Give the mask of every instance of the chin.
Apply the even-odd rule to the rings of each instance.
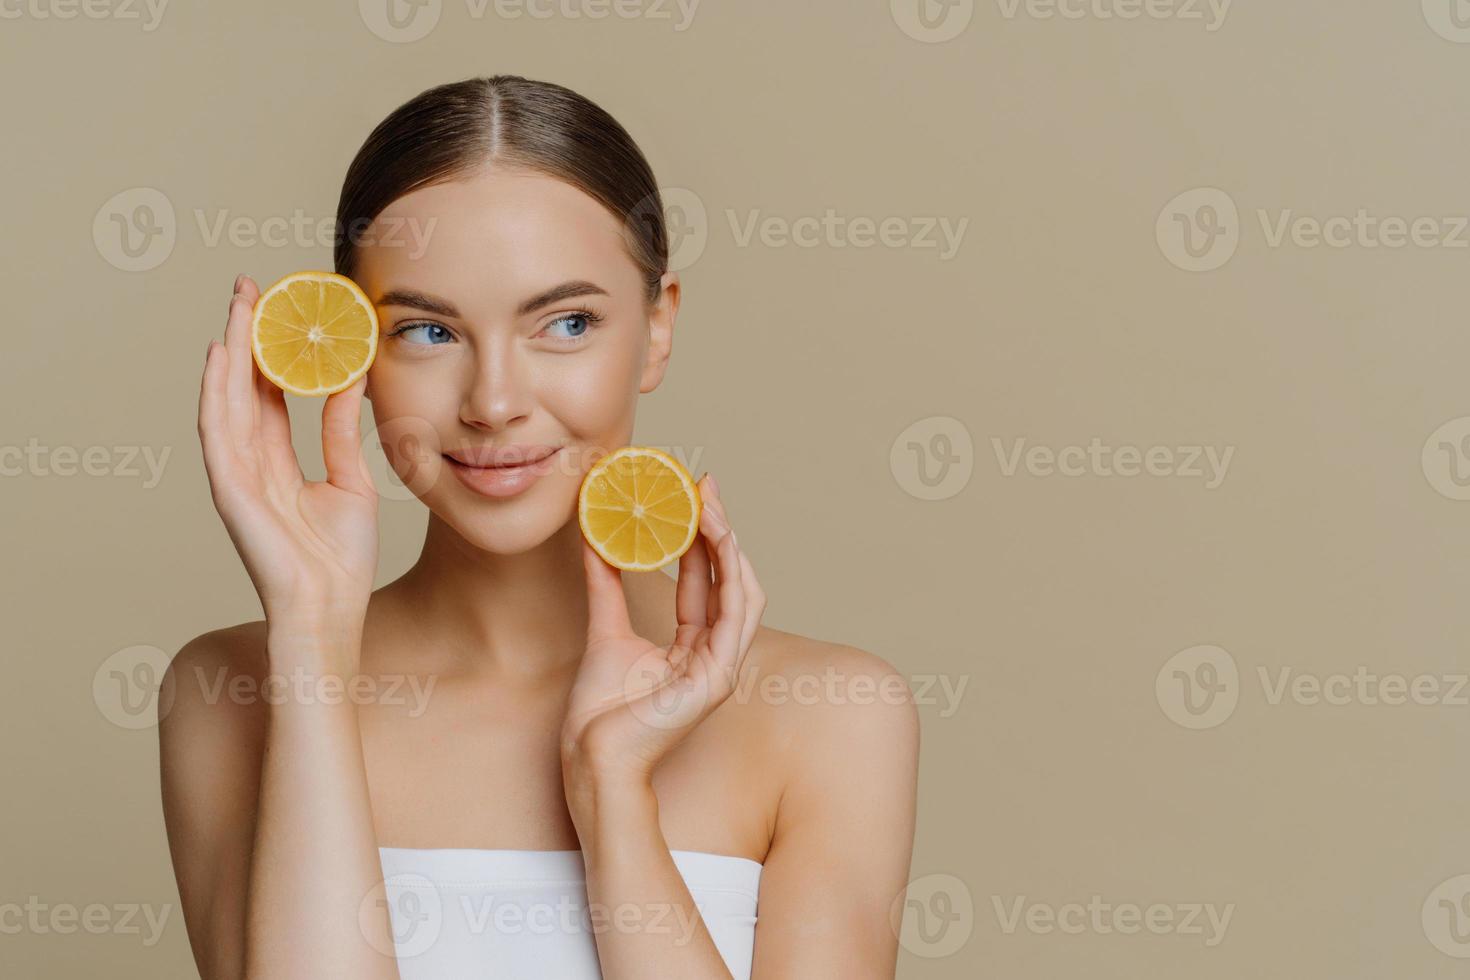
[[[457,488],[452,500],[439,499],[430,507],[439,518],[456,531],[467,542],[480,550],[505,555],[516,555],[534,550],[558,533],[570,522],[576,523],[576,487],[564,495],[553,485],[542,485],[512,499],[500,500],[489,499]]]

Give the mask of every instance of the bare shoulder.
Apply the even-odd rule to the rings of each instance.
[[[906,677],[885,658],[864,648],[762,627],[747,657],[737,690],[760,737],[760,767],[769,775],[774,792],[769,821],[769,846],[765,861],[776,906],[788,901],[792,919],[810,923],[809,915],[796,913],[810,897],[814,879],[834,886],[833,908],[877,888],[874,907],[887,914],[888,900],[907,872],[916,813],[920,733],[919,715]],[[809,937],[786,937],[797,949],[809,944]]]
[[[239,904],[249,873],[249,850],[256,819],[267,715],[258,692],[265,673],[265,623],[241,623],[198,635],[182,646],[166,671],[159,699],[160,775],[164,822],[192,942],[202,964],[228,954],[228,942],[220,937],[235,935],[244,908]]]
[[[737,691],[745,702],[755,705],[783,749],[800,748],[811,754],[807,760],[823,765],[871,744],[902,755],[916,754],[919,735],[919,717],[906,677],[882,656],[853,645],[822,640],[762,626],[743,667]]]
[[[264,669],[265,659],[266,621],[254,620],[208,631],[193,638],[183,645],[174,659],[175,665],[211,667],[222,666],[254,670]]]
[[[160,701],[160,738],[166,742],[176,737],[191,740],[205,736],[206,730],[224,729],[236,734],[264,724],[261,693],[266,674],[266,622],[259,620],[216,629],[200,634],[183,645],[172,660],[164,678]]]

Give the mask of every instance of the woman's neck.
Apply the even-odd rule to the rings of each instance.
[[[584,651],[587,621],[587,595],[580,526],[572,519],[536,548],[506,556],[477,548],[431,512],[423,548],[417,563],[383,592],[393,599],[394,616],[421,645],[420,653],[448,668],[532,679],[574,670]],[[673,584],[663,573],[622,574],[634,628],[671,595]]]

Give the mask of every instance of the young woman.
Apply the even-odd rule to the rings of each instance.
[[[766,599],[712,476],[703,475],[700,537],[669,574],[618,572],[584,543],[575,509],[581,478],[601,455],[632,442],[638,397],[658,387],[669,364],[679,296],[653,173],[628,134],[600,108],[561,86],[502,75],[433,87],[394,111],[369,137],[348,170],[338,210],[337,270],[359,282],[378,310],[381,346],[367,378],[326,400],[321,421],[326,481],[305,481],[294,453],[284,397],[254,366],[248,332],[258,284],[238,277],[222,344],[211,340],[203,373],[198,423],[213,499],[263,604],[264,618],[194,638],[174,658],[160,734],[165,818],[190,940],[203,978],[688,978],[891,978],[898,948],[890,916],[906,885],[914,824],[918,723],[904,680],[874,654],[761,626]],[[379,428],[413,433],[388,454],[396,472],[430,510],[422,554],[408,572],[375,591],[377,494],[360,449],[359,416],[366,397]]]

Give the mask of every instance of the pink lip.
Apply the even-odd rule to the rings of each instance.
[[[516,466],[537,461],[552,454],[560,447],[549,445],[517,444],[508,446],[492,447],[479,447],[473,446],[445,453],[451,458],[470,467],[493,467]]]
[[[499,498],[508,498],[523,492],[551,469],[551,461],[559,451],[560,446],[547,455],[532,462],[519,465],[489,466],[470,466],[447,454],[445,458],[454,474],[470,489],[487,496]]]

